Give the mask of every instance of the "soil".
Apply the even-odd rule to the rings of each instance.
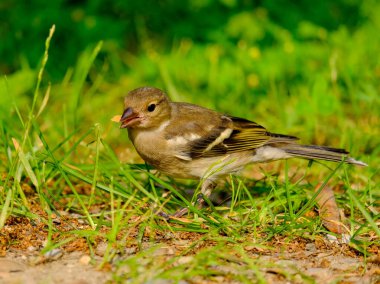
[[[6,226],[0,233],[1,254],[0,261],[0,283],[8,284],[25,283],[61,283],[87,284],[94,283],[115,283],[112,278],[115,267],[109,263],[100,269],[107,243],[102,238],[94,242],[92,259],[86,242],[80,237],[44,254],[40,253],[46,239],[46,234],[36,224],[32,224],[27,218],[11,218]],[[327,239],[321,237],[313,241],[297,238],[291,244],[278,237],[265,245],[270,249],[255,245],[246,245],[244,249],[249,258],[264,264],[260,271],[267,283],[380,283],[380,255],[378,247],[370,248],[373,256],[365,261],[362,255],[346,244],[334,243]],[[150,261],[167,261],[180,254],[193,243],[201,238],[203,234],[186,232],[170,232],[170,234],[157,234],[155,241],[145,237],[142,245],[126,247],[119,253],[119,257],[124,258],[135,255],[139,250],[146,250],[159,246],[150,257]],[[213,269],[219,272],[219,276],[205,278],[200,276],[179,283],[237,283],[232,276],[241,273],[249,273],[248,264],[234,255],[231,262],[237,265],[230,265],[230,260],[221,265],[216,265]],[[197,253],[216,244],[210,242],[205,242],[190,253],[178,258],[177,263],[189,263]],[[172,281],[159,279],[155,281],[141,282],[126,282],[129,283],[176,283]],[[66,226],[64,221],[60,226]],[[273,266],[267,265],[274,262]]]
[[[102,236],[109,228],[100,228],[100,233],[91,239],[92,251],[90,249],[86,239],[81,237],[67,239],[74,235],[65,232],[85,230],[90,231],[90,226],[78,215],[62,211],[58,216],[54,214],[50,216],[56,228],[50,239],[55,243],[61,242],[60,247],[43,253],[43,249],[47,246],[48,226],[43,220],[47,219],[46,213],[40,207],[37,202],[31,202],[32,213],[41,218],[9,217],[0,233],[0,284],[31,283],[61,283],[87,284],[94,283],[116,283],[114,275],[118,273],[116,266],[111,262],[102,263],[107,246],[106,240]],[[254,238],[247,233],[244,250],[250,260],[245,260],[238,256],[231,254],[231,258],[211,267],[218,273],[211,277],[197,276],[179,283],[237,283],[234,276],[244,273],[247,279],[255,279],[249,264],[251,260],[260,264],[259,272],[268,283],[380,283],[380,248],[376,246],[368,247],[369,258],[365,259],[361,253],[347,244],[335,242],[333,239],[318,235],[312,240],[294,237],[290,243],[285,237],[277,236],[265,244],[254,244]],[[197,254],[216,245],[213,241],[202,241],[200,246],[192,245],[203,238],[205,234],[179,231],[163,231],[147,232],[151,229],[146,229],[141,243],[137,243],[138,227],[123,241],[128,244],[119,248],[117,254],[119,259],[128,259],[140,251],[151,250],[139,268],[143,271],[155,262],[161,261],[165,263],[177,256],[175,263],[190,263]],[[152,283],[157,284],[176,283],[173,281],[161,279],[147,282],[131,279],[128,283]],[[131,224],[139,223],[139,216],[130,218]],[[189,253],[184,253],[191,245],[193,248]],[[226,247],[230,246],[233,252],[233,244],[226,243]],[[253,245],[249,245],[251,237]],[[152,247],[159,247],[152,251]]]
[[[87,255],[80,252],[65,253],[57,259],[48,261],[49,262],[34,265],[30,263],[30,257],[26,256],[24,252],[18,251],[9,251],[6,257],[0,258],[0,283],[9,284],[23,283],[27,284],[42,283],[65,283],[80,284],[101,283],[105,283],[110,280],[110,274],[103,271],[97,270],[95,266],[89,263]],[[99,261],[100,257],[94,260]]]
[[[275,253],[268,255],[260,255],[256,253],[249,254],[254,259],[260,258],[263,261],[271,261],[282,267],[281,271],[277,268],[267,268],[261,269],[268,283],[290,283],[283,275],[285,270],[289,274],[295,275],[293,278],[294,283],[304,283],[300,276],[299,278],[300,273],[314,279],[310,282],[323,283],[380,283],[380,273],[379,258],[373,260],[365,265],[361,257],[348,256],[343,253],[337,253],[336,251],[318,250],[313,243],[309,243],[306,249],[293,252],[287,252]],[[25,283],[29,284],[40,283],[68,283],[79,284],[102,283],[112,283],[112,273],[109,271],[97,269],[97,265],[101,262],[102,258],[98,255],[90,262],[90,258],[88,254],[81,252],[64,253],[56,259],[52,259],[36,264],[32,264],[34,258],[24,252],[11,250],[7,253],[5,257],[0,258],[0,283],[8,284]],[[180,283],[236,283],[219,276],[212,279],[195,278],[190,281],[183,281]],[[232,274],[239,272],[227,267],[222,266],[218,268]],[[158,280],[149,283],[175,283],[169,280]],[[167,250],[162,250],[163,254],[167,253]]]

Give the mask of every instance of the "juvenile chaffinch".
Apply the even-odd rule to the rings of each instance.
[[[245,119],[222,114],[197,105],[179,102],[171,102],[164,92],[159,89],[151,87],[142,87],[129,92],[124,102],[125,108],[120,120],[121,128],[128,128],[129,137],[140,156],[148,163],[160,171],[173,177],[198,179],[202,179],[201,193],[206,196],[210,195],[216,181],[226,175],[241,170],[246,164],[272,161],[294,157],[342,162],[364,166],[367,164],[349,157],[347,151],[330,147],[298,144],[296,137],[268,132],[264,127],[256,123]]]

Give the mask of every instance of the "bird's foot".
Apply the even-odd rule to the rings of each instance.
[[[172,214],[168,214],[162,211],[158,212],[157,215],[165,219],[165,220],[169,220],[174,218],[180,218],[189,212],[188,208],[184,207],[180,209],[179,210]]]
[[[164,218],[164,219],[168,220],[176,218],[180,218],[187,214],[189,211],[190,210],[186,207],[183,207],[172,214],[168,214],[162,211],[158,212],[157,215]],[[204,207],[205,201],[203,194],[199,194],[196,201],[195,206],[197,206],[198,209],[202,209]]]

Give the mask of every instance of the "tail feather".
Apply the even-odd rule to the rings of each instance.
[[[343,149],[322,146],[310,145],[301,145],[293,143],[285,144],[280,146],[285,152],[293,156],[302,158],[324,160],[338,162],[344,161],[344,162],[361,166],[366,166],[368,165],[360,161],[354,159],[348,156],[349,152]]]

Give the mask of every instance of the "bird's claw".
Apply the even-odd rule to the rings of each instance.
[[[185,215],[189,212],[189,209],[186,207],[184,207],[172,214],[168,214],[162,211],[160,211],[156,214],[159,216],[165,219],[165,220],[169,220],[175,218],[180,218]],[[198,208],[199,209],[203,208],[203,207],[205,203],[204,195],[201,193],[199,195],[198,193],[196,204]]]
[[[156,214],[159,216],[165,219],[165,220],[169,220],[175,218],[179,218],[183,216],[188,213],[189,209],[185,207],[180,209],[179,210],[172,214],[168,214],[162,211],[160,211]]]

